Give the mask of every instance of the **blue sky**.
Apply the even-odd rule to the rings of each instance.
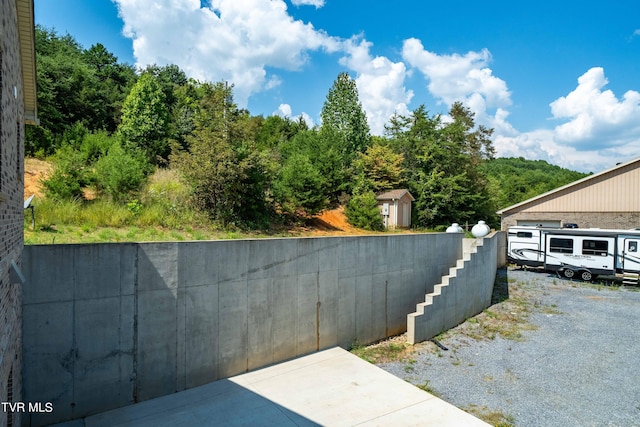
[[[178,64],[190,77],[210,81],[228,80],[234,84],[236,102],[253,114],[302,116],[310,123],[319,124],[319,114],[327,93],[338,73],[345,70],[354,78],[373,133],[380,135],[393,112],[405,114],[424,104],[431,113],[446,113],[453,102],[462,100],[476,115],[476,122],[495,129],[494,144],[499,155],[540,159],[576,170],[596,172],[640,156],[640,1],[622,0],[605,3],[591,1],[483,2],[460,0],[456,2],[328,0],[35,0],[35,22],[71,35],[86,48],[101,42],[122,61],[142,67],[148,64]]]

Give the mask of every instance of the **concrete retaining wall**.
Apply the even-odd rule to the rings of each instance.
[[[444,331],[456,326],[490,306],[496,273],[496,267],[504,264],[504,233],[495,233],[483,239],[464,239],[463,246],[464,256],[449,271],[435,287],[433,291],[425,296],[425,300],[418,304],[415,312],[407,315],[407,340],[412,344],[430,339]]]
[[[165,243],[26,246],[24,253],[24,269],[27,280],[24,290],[23,336],[24,340],[24,398],[29,401],[54,403],[53,413],[29,414],[23,425],[41,425],[75,419],[132,403],[161,396],[337,345],[348,348],[355,342],[368,343],[406,331],[406,317],[461,256],[463,244],[462,234],[427,234]]]

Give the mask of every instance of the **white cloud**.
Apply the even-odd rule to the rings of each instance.
[[[366,40],[355,37],[344,42],[343,48],[347,55],[340,60],[340,64],[357,73],[356,83],[360,100],[365,111],[372,134],[381,135],[390,118],[394,113],[403,114],[410,113],[407,106],[413,97],[413,91],[407,89],[404,85],[407,71],[403,62],[392,62],[388,58],[381,56],[372,57],[369,52],[372,44]]]
[[[553,130],[545,129],[540,129],[532,131],[521,133],[514,136],[496,135],[494,139],[494,146],[499,157],[522,157],[532,160],[545,160],[553,164],[573,170],[584,172],[599,172],[620,162],[625,162],[638,157],[640,153],[640,137],[624,146],[611,148],[601,147],[595,147],[591,150],[578,150],[574,147],[559,143]]]
[[[426,50],[420,40],[411,37],[403,42],[402,55],[405,61],[420,71],[428,81],[428,88],[431,94],[439,101],[449,106],[457,101],[461,101],[475,114],[475,118],[478,123],[491,127],[502,133],[514,135],[516,131],[506,120],[509,113],[504,107],[511,105],[511,96],[505,81],[493,75],[492,71],[488,66],[491,60],[491,54],[487,49],[477,52],[469,52],[464,55],[457,54],[441,55]]]
[[[268,90],[279,86],[282,84],[282,80],[278,76],[274,75],[271,75],[269,79],[265,82],[264,86],[265,90]]]
[[[288,104],[280,104],[277,111],[274,114],[278,115],[282,117],[291,117],[292,111],[291,106]]]
[[[306,123],[309,129],[313,128],[315,125],[314,121],[313,120],[310,115],[305,112],[303,112],[297,117],[302,117],[302,118]]]
[[[308,52],[317,50],[336,51],[339,47],[339,41],[316,29],[311,25],[292,18],[288,13],[284,0],[212,0],[209,7],[202,7],[200,0],[115,0],[124,23],[124,34],[132,39],[137,65],[143,67],[154,62],[160,65],[176,64],[190,76],[200,80],[214,81],[227,80],[235,85],[234,93],[238,104],[244,107],[250,94],[276,86],[280,79],[268,75],[267,67],[291,70],[300,69],[308,59]]]
[[[574,146],[578,149],[588,149],[598,146],[614,147],[625,145],[640,137],[640,93],[635,91],[628,91],[623,95],[623,99],[619,100],[611,90],[602,90],[608,83],[602,68],[594,67],[578,78],[578,87],[565,97],[560,97],[550,104],[552,114],[555,119],[568,119],[569,121],[560,125],[555,128],[555,136],[557,141]]]
[[[281,117],[285,117],[293,120],[297,120],[301,117],[306,123],[309,128],[313,128],[314,124],[313,120],[307,113],[303,112],[295,117],[293,117],[292,112],[292,107],[288,104],[280,104],[277,110],[273,114]]]
[[[317,8],[323,7],[326,1],[322,0],[291,0],[292,4],[296,6],[307,5],[315,6]]]
[[[640,29],[636,29],[633,34],[635,36],[640,36]]]
[[[498,155],[506,157],[513,156],[520,156],[530,159],[541,159],[567,168],[588,172],[596,172],[612,166],[619,162],[627,161],[640,156],[640,93],[628,90],[620,101],[610,90],[602,90],[608,83],[602,68],[596,67],[589,70],[578,78],[578,86],[567,95],[557,99],[550,104],[553,119],[567,121],[551,129],[543,129],[509,135],[497,132],[494,142]]]
[[[603,89],[608,83],[602,68],[592,68],[578,79],[578,86],[566,96],[560,97],[550,104],[553,119],[564,122],[551,129],[535,129],[521,133],[508,122],[509,112],[507,108],[511,103],[511,95],[505,81],[493,75],[492,70],[488,68],[491,58],[489,50],[464,54],[440,55],[427,51],[418,39],[409,39],[404,42],[402,54],[405,61],[422,72],[427,80],[430,93],[439,101],[449,106],[456,101],[462,101],[475,115],[476,122],[494,129],[494,146],[499,157],[521,157],[544,160],[570,169],[596,172],[622,161],[627,161],[640,155],[640,92],[627,91],[620,100],[609,90]]]
[[[592,68],[580,77],[576,89],[552,102],[550,106],[553,119],[564,122],[551,129],[536,129],[521,133],[509,123],[507,107],[511,104],[510,93],[505,82],[494,76],[488,67],[491,57],[487,50],[464,54],[440,55],[427,51],[418,39],[409,39],[404,42],[403,57],[410,65],[420,70],[428,80],[428,89],[435,98],[449,106],[456,101],[462,101],[475,115],[476,122],[494,129],[494,144],[497,154],[502,157],[521,156],[530,159],[541,159],[567,168],[584,171],[597,171],[640,155],[640,93],[628,90],[620,100],[609,90],[603,89],[608,83],[602,68]]]
[[[402,53],[403,57],[410,65],[419,69],[429,81],[428,87],[431,93],[449,105],[456,101],[462,101],[475,94],[481,95],[485,100],[487,107],[503,107],[511,104],[510,94],[504,81],[492,75],[492,70],[487,67],[492,55],[485,49],[480,52],[469,52],[464,55],[455,54],[449,55],[439,55],[426,50],[419,39],[412,38],[404,41]]]

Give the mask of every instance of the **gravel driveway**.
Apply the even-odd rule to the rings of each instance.
[[[493,306],[482,315],[438,337],[438,342],[448,349],[443,351],[430,342],[418,346],[405,360],[378,364],[382,368],[414,384],[421,386],[449,402],[472,413],[499,414],[496,424],[522,426],[640,426],[640,289],[603,286],[567,281],[546,273],[516,270],[500,270],[503,292],[508,288],[509,298]],[[498,319],[491,327],[478,332],[474,325],[486,323]],[[515,317],[516,334],[508,324],[511,320]]]

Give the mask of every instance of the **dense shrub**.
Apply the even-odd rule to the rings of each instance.
[[[378,208],[376,198],[374,193],[370,191],[362,194],[357,194],[352,196],[347,205],[345,211],[348,220],[353,226],[370,230],[378,231],[383,230],[383,226],[382,217]]]
[[[83,156],[87,164],[92,164],[102,157],[106,156],[113,145],[118,143],[117,137],[110,135],[105,131],[97,131],[85,135],[79,147],[79,149]]]
[[[302,209],[308,214],[312,215],[323,209],[327,204],[327,200],[322,191],[324,183],[323,179],[319,172],[311,162],[307,156],[303,154],[296,153],[290,156],[285,163],[278,178],[274,184],[274,196],[279,203],[283,211],[290,213],[296,213],[296,209]]]
[[[192,226],[205,226],[209,224],[206,213],[197,209],[189,202],[191,190],[180,178],[179,174],[175,170],[158,168],[149,178],[140,195],[141,208],[137,217],[136,223],[141,227],[154,226],[161,226],[176,229]]]
[[[51,155],[55,152],[55,139],[53,133],[49,130],[40,126],[25,126],[25,156],[31,156],[40,159],[44,159]]]
[[[82,153],[68,145],[66,145],[59,149],[54,158],[53,163],[53,170],[48,179],[42,181],[43,188],[47,196],[55,200],[84,199],[82,188],[91,183],[91,171],[86,167]]]
[[[145,181],[146,177],[150,171],[150,165],[142,155],[124,150],[119,144],[114,144],[109,150],[107,155],[99,159],[95,164],[95,174],[96,188],[101,194],[105,194],[112,200],[118,202],[122,202],[126,201],[141,188]]]

